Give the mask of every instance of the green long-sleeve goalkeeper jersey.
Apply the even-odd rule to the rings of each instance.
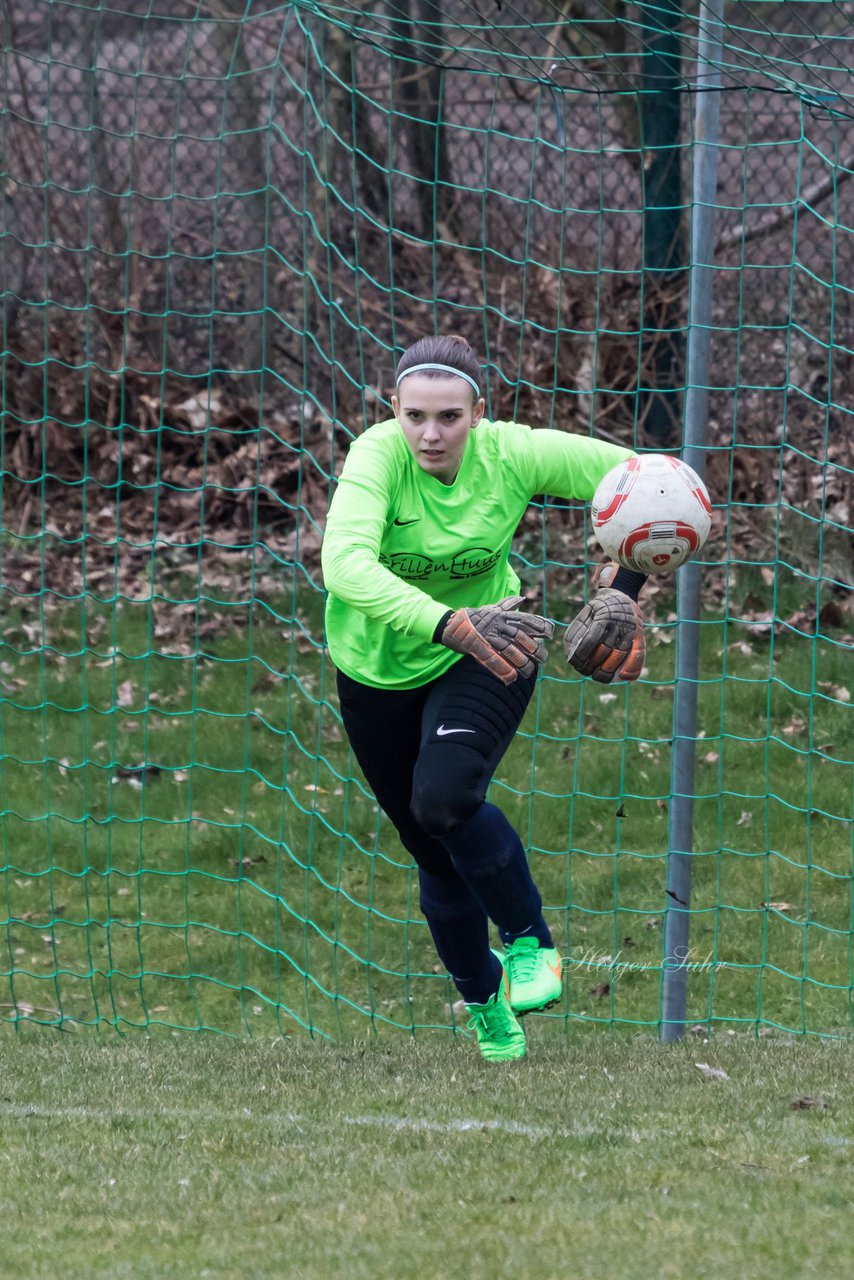
[[[432,640],[438,622],[449,609],[481,606],[518,593],[519,579],[508,563],[512,537],[533,494],[590,500],[600,479],[616,464],[633,455],[631,451],[597,440],[519,424],[482,421],[470,433],[455,483],[446,485],[417,465],[396,418],[371,427],[351,445],[330,509],[321,558],[327,591],[326,630],[330,655],[338,668],[353,679],[374,687],[405,689],[418,686],[438,677],[460,657]]]

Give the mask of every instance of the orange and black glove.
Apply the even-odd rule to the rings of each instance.
[[[609,561],[597,573],[593,583],[597,586],[596,593],[567,628],[563,638],[563,645],[568,663],[583,675],[603,683],[610,683],[615,680],[635,681],[641,673],[646,653],[643,616],[637,597],[646,576],[623,568]]]
[[[547,656],[545,641],[553,636],[554,624],[542,616],[518,612],[518,606],[524,602],[524,596],[507,597],[497,604],[451,611],[440,621],[433,638],[453,651],[471,656],[506,685],[513,683],[519,674],[530,677]]]

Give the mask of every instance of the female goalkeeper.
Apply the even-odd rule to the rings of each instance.
[[[589,438],[485,420],[478,364],[466,340],[455,336],[429,336],[409,347],[398,364],[392,418],[368,429],[349,449],[329,514],[321,561],[328,593],[326,624],[329,651],[336,666],[342,718],[354,753],[379,803],[419,867],[420,903],[439,955],[465,1002],[482,1055],[491,1060],[523,1057],[526,1038],[516,1015],[548,1007],[561,996],[561,965],[519,837],[502,812],[485,799],[488,785],[528,706],[553,623],[520,611],[519,580],[507,561],[513,535],[533,494],[590,499],[601,477],[632,452]],[[644,658],[643,623],[636,596],[644,578],[614,566],[600,576],[598,592],[565,632],[566,657],[579,671],[602,681],[638,678]],[[498,926],[504,955],[489,949],[488,920]]]

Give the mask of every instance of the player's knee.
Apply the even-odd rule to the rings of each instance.
[[[411,813],[420,828],[436,839],[441,839],[475,812],[479,801],[470,788],[446,779],[440,783],[430,779],[420,779],[416,776],[412,794]]]

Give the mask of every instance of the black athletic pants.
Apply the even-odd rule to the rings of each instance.
[[[535,677],[520,677],[508,687],[468,656],[462,658],[438,679],[412,690],[386,690],[365,686],[339,672],[338,685],[342,716],[354,753],[377,800],[418,865],[422,907],[441,958],[467,1002],[482,1002],[497,989],[501,970],[488,948],[488,917],[494,921],[505,941],[526,932],[537,936],[543,945],[553,945],[543,918],[541,898],[532,879],[520,839],[500,810],[484,801],[489,782],[517,730],[535,687]]]

